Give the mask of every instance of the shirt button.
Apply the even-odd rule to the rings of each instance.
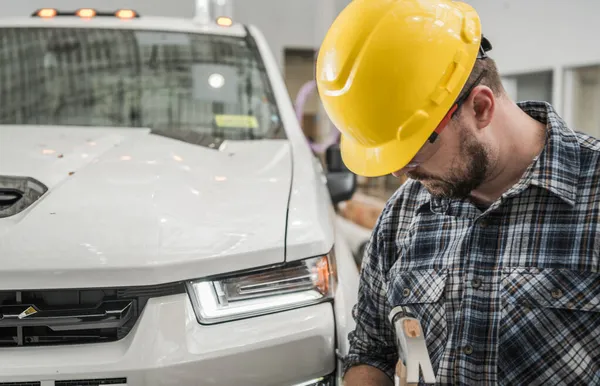
[[[471,281],[471,283],[472,287],[476,289],[480,287],[481,285],[481,280],[477,278],[476,278]]]
[[[463,348],[463,352],[467,355],[471,355],[473,352],[473,347],[471,345],[467,345]]]
[[[404,297],[408,297],[409,296],[411,292],[410,288],[404,288],[403,291],[403,295]]]
[[[562,297],[563,294],[561,290],[559,289],[553,289],[551,292],[551,294],[554,299],[558,299]]]

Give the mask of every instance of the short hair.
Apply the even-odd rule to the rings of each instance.
[[[480,76],[483,72],[483,76],[479,82],[479,84],[484,85],[490,88],[496,97],[502,96],[505,93],[495,61],[489,57],[484,57],[486,58],[477,59],[468,79],[460,94],[471,88],[473,84]]]
[[[506,92],[502,84],[501,79],[495,61],[489,57],[477,59],[468,79],[461,91],[457,100],[463,98],[465,92],[472,90],[474,83],[479,80],[478,85],[484,85],[490,88],[496,97],[502,97],[506,95]],[[453,116],[453,119],[459,119],[462,110],[461,105]]]

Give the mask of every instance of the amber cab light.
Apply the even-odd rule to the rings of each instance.
[[[123,19],[131,19],[136,17],[136,13],[132,10],[126,9],[123,9],[119,10],[115,13],[116,17]]]
[[[38,16],[42,18],[52,18],[56,16],[58,14],[57,13],[56,9],[46,8],[42,9],[40,9],[37,13]]]
[[[85,9],[80,9],[76,11],[76,15],[82,18],[94,18],[92,17],[96,16],[96,11],[93,9],[83,8]]]
[[[228,17],[222,16],[217,18],[217,24],[220,26],[228,27],[232,25],[233,23],[232,19]]]

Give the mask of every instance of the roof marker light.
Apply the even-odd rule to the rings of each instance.
[[[42,9],[41,9],[37,12],[37,16],[43,18],[51,18],[56,16],[58,14],[57,13],[56,9],[46,8]]]
[[[82,18],[94,18],[92,17],[96,16],[96,12],[94,9],[84,8],[85,9],[80,9],[76,11],[76,15]]]
[[[132,19],[136,17],[136,15],[135,11],[128,9],[119,9],[115,14],[116,17],[123,19]]]
[[[228,27],[232,25],[233,23],[232,19],[228,17],[222,16],[220,17],[218,17],[216,21],[219,26]]]

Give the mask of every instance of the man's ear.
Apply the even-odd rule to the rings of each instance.
[[[471,94],[471,100],[469,104],[473,110],[473,116],[478,129],[481,129],[488,126],[491,122],[495,111],[495,98],[492,90],[486,86],[481,85],[476,87],[475,87]]]

